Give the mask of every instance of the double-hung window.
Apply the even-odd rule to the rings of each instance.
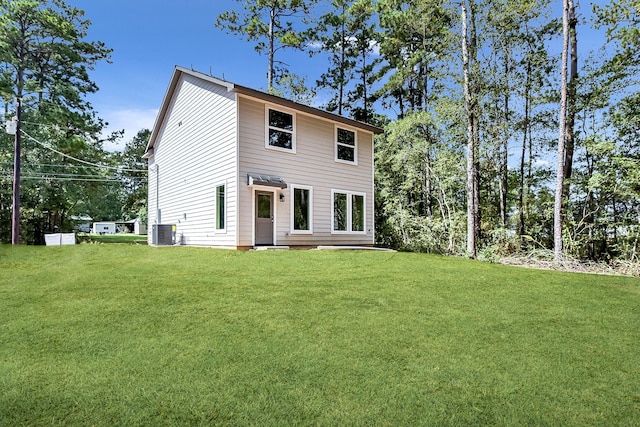
[[[286,112],[268,107],[266,109],[266,128],[267,130],[265,147],[289,152],[295,152],[295,114]]]
[[[226,184],[220,184],[215,187],[215,227],[217,231],[224,231],[226,226]]]
[[[291,187],[291,234],[312,234],[313,230],[313,222],[312,205],[313,201],[312,194],[312,187],[303,186],[292,184]]]
[[[335,128],[335,160],[338,162],[353,164],[357,164],[357,136],[356,131],[337,126]]]
[[[338,190],[332,190],[332,233],[365,233],[366,222],[365,219],[365,194],[361,193]]]

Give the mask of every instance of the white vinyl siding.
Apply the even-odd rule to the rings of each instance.
[[[184,73],[177,84],[159,132],[149,166],[159,164],[159,204],[162,224],[175,224],[177,237],[185,244],[215,246],[236,246],[237,150],[237,121],[235,94],[228,92],[227,88]],[[226,215],[225,220],[225,234],[216,229],[216,186],[225,182]],[[149,205],[154,210],[149,212],[149,230],[155,222],[155,172],[154,179],[149,182]]]
[[[253,189],[247,185],[247,173],[258,173],[282,177],[289,187],[275,192],[283,194],[288,202],[293,198],[291,183],[300,183],[313,188],[312,234],[293,233],[291,221],[292,203],[281,203],[278,196],[274,198],[276,228],[274,237],[276,245],[370,245],[374,244],[373,223],[373,134],[357,129],[357,166],[335,162],[335,122],[297,112],[296,117],[296,155],[292,156],[276,150],[265,148],[266,129],[265,116],[265,102],[241,96],[237,99],[239,103],[239,174],[240,184],[238,189],[239,207],[239,246],[253,246],[253,218],[251,214],[253,206]],[[365,194],[365,217],[366,230],[358,234],[346,233],[340,234],[332,233],[332,199],[331,190],[348,186],[351,192]]]

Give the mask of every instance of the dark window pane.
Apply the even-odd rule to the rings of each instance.
[[[287,132],[270,129],[269,132],[269,145],[282,148],[288,149],[292,149],[292,134]]]
[[[352,231],[364,231],[364,197],[357,195],[352,195]]]
[[[278,111],[273,110],[269,110],[269,126],[291,131],[293,131],[293,115],[289,114]]]
[[[217,186],[216,189],[216,229],[225,229],[225,186]]]
[[[339,128],[338,127],[337,134],[337,142],[341,144],[345,144],[353,146],[355,146],[355,133],[351,131]]]
[[[338,159],[352,162],[355,161],[355,149],[352,147],[341,145],[340,144],[337,146],[338,154]]]
[[[310,191],[305,189],[297,189],[297,187],[294,191],[294,230],[310,230],[309,223],[310,202],[309,199]]]
[[[347,195],[342,193],[334,193],[334,231],[347,231]]]
[[[258,218],[271,218],[271,195],[267,194],[258,194]]]

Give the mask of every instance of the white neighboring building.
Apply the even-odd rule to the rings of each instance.
[[[93,224],[92,233],[94,234],[98,234],[102,235],[107,234],[115,234],[116,232],[116,223],[114,222],[94,222]]]
[[[116,227],[122,229],[122,232],[132,233],[138,235],[143,235],[147,233],[146,226],[142,223],[140,218],[134,218],[136,219],[125,221],[120,221],[116,222]]]
[[[181,67],[175,67],[150,138],[145,156],[149,169],[148,232],[150,245],[157,239],[156,229],[168,234],[173,230],[175,242],[183,244],[243,248],[265,246],[374,245],[373,136],[382,129],[222,80]]]

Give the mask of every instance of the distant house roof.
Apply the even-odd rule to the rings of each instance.
[[[165,94],[148,143],[146,149],[145,157],[152,155],[160,127],[169,108],[173,94],[180,79],[183,74],[190,75],[198,78],[227,88],[228,91],[240,94],[286,107],[315,116],[323,118],[377,134],[383,133],[383,129],[372,125],[351,119],[320,109],[288,100],[284,98],[253,89],[186,68],[178,66],[176,66],[172,75],[169,86]]]

